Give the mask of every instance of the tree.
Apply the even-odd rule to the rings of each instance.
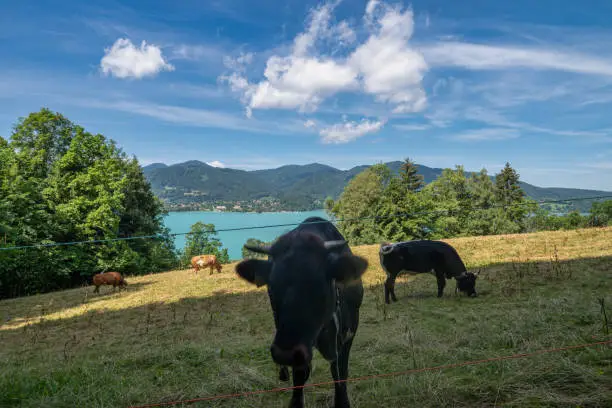
[[[335,203],[334,199],[331,197],[329,196],[328,195],[324,201],[324,210],[329,213],[333,210]]]
[[[402,184],[408,191],[415,192],[419,191],[425,184],[424,179],[422,175],[418,174],[418,169],[415,163],[408,158],[406,158],[402,164],[400,168],[400,175]]]
[[[487,235],[503,233],[515,232],[516,229],[512,227],[512,223],[505,218],[503,210],[496,207],[495,196],[495,186],[490,178],[486,169],[482,169],[479,173],[472,173],[468,180],[467,186],[473,210],[468,217],[465,228],[465,234],[470,236]]]
[[[210,255],[215,255],[220,263],[229,263],[229,257],[227,249],[222,247],[221,241],[216,237],[217,235],[214,224],[206,224],[199,221],[191,226],[190,231],[186,236],[186,242],[183,253],[182,260],[183,265],[186,266],[190,265],[191,257],[205,254]]]
[[[602,202],[593,202],[591,207],[589,220],[589,224],[595,226],[604,226],[612,224],[612,200],[607,200]]]
[[[16,296],[74,286],[86,281],[95,273],[110,269],[129,274],[138,274],[162,270],[175,265],[177,260],[173,241],[163,223],[164,208],[153,194],[136,159],[131,159],[111,140],[102,135],[89,133],[60,114],[45,108],[19,120],[15,125],[9,141],[0,138],[0,223],[9,246],[100,239],[111,239],[136,235],[148,235],[156,238],[108,242],[92,245],[72,245],[33,249],[26,251],[1,251],[0,256],[0,297]]]
[[[441,175],[435,180],[425,187],[422,192],[433,204],[433,209],[435,216],[431,226],[433,237],[438,238],[447,238],[466,234],[468,218],[470,217],[473,211],[473,206],[466,176],[464,171],[463,166],[456,166],[455,170],[449,169],[444,169]]]
[[[495,190],[496,202],[503,210],[505,214],[511,222],[521,225],[529,210],[526,206],[525,195],[519,183],[519,174],[507,162],[505,166],[495,177]]]
[[[339,225],[340,232],[354,245],[378,242],[382,237],[378,222],[375,218],[379,211],[385,189],[392,178],[390,169],[385,164],[377,164],[356,175],[347,185],[339,198],[328,212],[332,215],[343,220]]]

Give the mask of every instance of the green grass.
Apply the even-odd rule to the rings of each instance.
[[[265,289],[255,289],[237,278],[232,265],[226,265],[220,274],[177,271],[139,277],[128,277],[128,290],[114,293],[111,287],[102,287],[99,296],[89,287],[0,302],[0,407],[119,407],[279,387],[278,372],[267,351],[275,329]],[[583,230],[449,240],[457,249],[470,269],[482,271],[476,286],[481,296],[474,299],[454,295],[454,281],[449,281],[443,299],[436,298],[436,280],[430,275],[399,279],[396,290],[399,302],[385,306],[382,285],[384,276],[378,262],[377,246],[354,247],[354,252],[369,259],[371,265],[365,275],[366,293],[361,313],[361,324],[354,342],[349,369],[351,377],[394,372],[610,339],[599,302],[602,298],[612,324],[612,227]],[[354,407],[404,406],[431,407],[612,407],[612,347],[598,346],[588,348],[505,361],[349,383],[349,395]],[[285,407],[289,401],[288,391],[189,405],[198,407]],[[307,407],[332,406],[334,388],[328,385],[305,390]],[[328,364],[316,353],[310,383],[331,381]]]

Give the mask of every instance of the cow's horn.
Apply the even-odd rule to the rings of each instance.
[[[262,246],[248,245],[246,244],[245,243],[244,248],[253,252],[269,255],[270,251],[270,246]]]
[[[345,245],[346,244],[346,240],[336,240],[332,241],[326,241],[325,240],[324,245],[327,250],[331,250],[339,248]]]
[[[388,244],[390,245],[385,245],[381,247],[381,253],[386,255],[387,254],[391,253],[393,251],[394,247],[392,244]]]

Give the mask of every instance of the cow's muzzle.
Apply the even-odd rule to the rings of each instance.
[[[293,347],[292,349],[286,350],[279,347],[273,343],[270,349],[272,358],[276,364],[299,368],[308,366],[311,362],[312,356],[307,347],[301,344]]]

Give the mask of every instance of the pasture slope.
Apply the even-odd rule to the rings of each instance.
[[[114,293],[111,287],[102,287],[99,295],[92,294],[93,286],[0,302],[0,407],[119,407],[282,387],[268,351],[274,326],[265,288],[255,289],[236,278],[233,265],[225,265],[221,274],[193,273],[187,270],[130,278],[127,291]],[[366,291],[359,329],[350,359],[349,376],[355,377],[449,364],[609,339],[599,299],[604,298],[608,319],[612,320],[612,228],[605,228],[520,235],[450,239],[470,269],[483,268],[477,287],[481,296],[475,299],[454,296],[454,281],[448,282],[443,299],[437,299],[435,278],[427,275],[397,281],[398,302],[386,307],[383,301],[383,273],[379,265],[376,245],[354,247],[354,252],[368,258],[371,264],[365,276]],[[612,346],[599,346],[505,361],[349,383],[349,394],[354,407],[612,407]],[[231,399],[194,403],[194,407],[285,407],[290,399],[287,391]],[[306,389],[306,404],[310,407],[332,406],[333,386],[328,385]],[[317,353],[310,383],[331,380],[328,366]]]

